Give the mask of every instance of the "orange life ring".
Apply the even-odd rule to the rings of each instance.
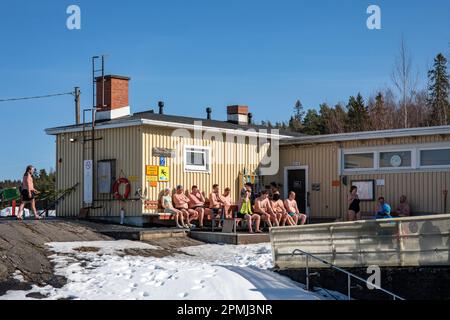
[[[114,183],[113,188],[113,194],[115,199],[120,200],[128,199],[131,191],[131,185],[129,180],[125,178],[120,178]],[[123,195],[119,193],[119,188],[121,184],[125,184],[125,191]]]

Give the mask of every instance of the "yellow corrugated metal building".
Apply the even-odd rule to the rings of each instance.
[[[377,197],[383,196],[395,212],[400,196],[406,195],[413,214],[437,214],[449,212],[448,191],[450,187],[450,126],[438,127],[418,128],[330,135],[301,137],[280,142],[280,171],[270,179],[283,184],[282,192],[286,195],[288,191],[296,188],[305,194],[298,198],[312,219],[320,220],[345,220],[348,207],[347,198],[350,187],[355,181],[369,186],[373,184],[372,200],[361,201],[361,211],[367,215],[374,215]],[[293,186],[297,171],[301,171],[300,182]],[[290,178],[290,173],[295,176]]]
[[[291,190],[296,191],[300,209],[308,214],[312,220],[346,220],[348,190],[354,184],[360,186],[362,197],[368,199],[360,204],[363,213],[373,214],[378,196],[384,196],[394,210],[401,195],[406,195],[414,214],[432,214],[448,212],[448,190],[450,186],[450,126],[353,133],[319,136],[296,136],[290,133],[268,132],[265,127],[251,125],[251,117],[246,106],[229,106],[227,121],[211,120],[211,110],[207,108],[207,116],[203,119],[165,115],[163,102],[159,106],[159,113],[151,111],[131,114],[128,104],[128,77],[107,76],[101,81],[97,81],[97,93],[105,87],[105,94],[97,96],[97,109],[93,144],[91,137],[91,124],[83,124],[47,129],[47,133],[56,136],[57,189],[63,190],[78,184],[77,188],[57,204],[57,216],[76,217],[82,208],[89,208],[89,217],[117,221],[122,207],[125,211],[127,223],[141,225],[159,212],[155,205],[164,187],[174,188],[181,183],[187,191],[194,184],[208,195],[213,184],[231,188],[233,201],[237,201],[242,174],[255,174],[259,179],[259,188],[272,181],[281,183],[284,197]],[[122,177],[127,178],[131,185],[130,200],[125,202],[114,200],[109,182]],[[153,166],[161,166],[170,175],[167,182],[161,181]],[[272,173],[261,174],[261,168],[272,167]],[[85,163],[92,159],[92,144],[95,150],[93,163]]]

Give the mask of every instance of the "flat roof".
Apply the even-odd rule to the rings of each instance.
[[[414,136],[443,135],[450,135],[450,125],[445,126],[424,127],[414,128],[392,129],[388,130],[372,131],[358,132],[334,134],[311,136],[307,135],[299,137],[295,137],[283,139],[280,143],[280,145],[310,144],[347,141],[358,140],[368,140],[375,139],[392,138]]]

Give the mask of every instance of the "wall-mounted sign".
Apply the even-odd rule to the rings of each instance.
[[[139,181],[139,177],[137,176],[129,176],[128,179],[130,182],[137,182]]]
[[[162,157],[175,158],[176,154],[176,153],[175,149],[162,148],[154,147],[152,150],[152,155],[155,157]]]
[[[340,180],[333,180],[332,183],[332,187],[340,187]]]
[[[146,168],[146,175],[149,176],[158,176],[158,166],[147,165]]]
[[[166,166],[167,164],[167,158],[165,157],[160,157],[159,165],[162,166]]]
[[[92,181],[93,173],[93,161],[91,160],[84,160],[83,167],[83,200],[84,204],[89,205],[93,203],[92,193],[93,187]]]
[[[144,204],[145,205],[145,209],[148,210],[153,210],[158,209],[158,201],[156,201],[146,200]]]
[[[320,191],[320,185],[321,187],[320,183],[313,183],[312,186],[312,191]]]
[[[379,186],[385,186],[385,180],[383,179],[377,179],[376,181],[376,185]]]
[[[352,181],[350,185],[358,187],[357,188],[357,193],[359,197],[360,200],[365,201],[374,201],[375,199],[375,192],[374,188],[375,182],[374,180],[360,180],[356,181]]]
[[[170,171],[169,167],[160,166],[159,168],[159,172],[158,176],[159,178],[159,182],[166,182],[170,181]]]
[[[159,178],[158,176],[150,176],[146,178],[148,179],[147,180],[149,181],[150,187],[157,187],[158,182]]]

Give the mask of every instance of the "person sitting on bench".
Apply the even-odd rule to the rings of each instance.
[[[292,217],[288,215],[288,214],[285,208],[279,192],[275,192],[273,195],[271,202],[272,209],[277,216],[277,218],[280,222],[281,227],[286,225],[286,223],[291,226],[295,225],[295,223]]]
[[[205,207],[205,199],[203,195],[197,186],[193,185],[195,186],[192,186],[191,191],[189,195],[189,208],[193,210],[198,211],[197,212],[199,216],[198,221],[199,219],[199,228],[203,228],[204,226],[204,219],[205,213],[207,209]]]
[[[290,216],[294,219],[292,220],[296,223],[293,225],[297,225],[299,221],[302,226],[306,223],[307,217],[305,214],[300,213],[300,212],[297,205],[296,196],[295,192],[291,191],[289,195],[288,199],[285,200],[284,204],[289,216]]]
[[[244,197],[241,197],[239,203],[238,208],[238,212],[237,216],[238,218],[246,220],[249,229],[249,233],[254,233],[252,227],[254,221],[255,224],[255,232],[258,233],[263,233],[260,229],[260,223],[261,219],[260,215],[252,213],[251,196],[251,192],[250,190],[246,190]]]
[[[242,198],[246,197],[245,196],[246,191],[250,191],[251,195],[251,198],[250,198],[252,206],[254,206],[256,198],[255,192],[253,191],[253,187],[252,183],[248,182],[246,183],[245,183],[244,187],[240,192],[240,197]]]
[[[221,214],[223,211],[224,204],[223,203],[220,195],[219,186],[218,184],[213,184],[213,189],[210,195],[209,200],[210,200],[211,218],[213,225],[215,219],[222,219]],[[219,222],[219,227],[220,229],[221,225]]]
[[[407,201],[407,199],[405,195],[402,195],[400,198],[400,203],[397,208],[397,213],[399,217],[407,217],[411,216],[411,210],[409,205]]]
[[[181,211],[182,211],[185,216],[187,222],[186,224],[191,228],[195,226],[191,224],[191,221],[198,219],[198,212],[192,209],[189,209],[189,198],[184,194],[184,190],[183,186],[179,185],[176,188],[176,192],[173,196],[173,201],[175,205],[175,208]]]
[[[183,212],[173,207],[172,198],[170,195],[171,191],[168,187],[164,191],[160,201],[161,201],[161,205],[164,209],[164,213],[169,213],[167,214],[175,215],[175,221],[178,228],[190,228],[186,225],[185,225],[183,216]]]
[[[273,211],[268,197],[268,192],[264,189],[261,193],[260,197],[257,198],[255,202],[255,213],[260,215],[262,217],[260,218],[265,218],[270,229],[271,227],[272,229],[272,221],[277,226],[279,226],[279,222],[276,215]]]
[[[379,197],[378,200],[377,210],[376,219],[388,219],[392,218],[391,213],[391,209],[390,205],[386,203],[384,197]]]
[[[231,209],[232,204],[231,201],[231,190],[228,186],[227,189],[226,187],[222,196],[221,195],[221,200],[223,204],[223,207],[225,218],[229,219],[233,218],[233,213]]]

